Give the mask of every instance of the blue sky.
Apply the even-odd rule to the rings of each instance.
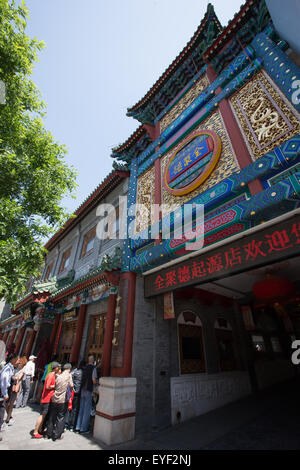
[[[126,116],[127,108],[135,104],[147,92],[187,43],[199,25],[207,8],[207,0],[111,0],[25,0],[30,13],[27,30],[28,35],[45,41],[46,47],[39,55],[40,61],[36,64],[32,78],[38,87],[47,106],[47,116],[44,121],[45,125],[59,142],[68,148],[67,162],[78,171],[76,198],[66,197],[62,202],[71,212],[77,208],[112,169],[111,149],[126,140],[139,125],[137,121]],[[211,0],[222,25],[226,25],[244,2],[240,0]]]

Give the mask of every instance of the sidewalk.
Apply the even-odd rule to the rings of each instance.
[[[300,450],[300,409],[299,405],[300,387],[300,379],[291,382],[285,383],[246,398],[185,422],[180,425],[169,428],[163,431],[137,435],[135,440],[113,446],[108,446],[103,443],[95,442],[92,436],[75,434],[69,431],[65,431],[63,440],[57,441],[42,439],[37,440],[31,439],[30,431],[33,430],[38,415],[39,405],[30,405],[23,409],[14,410],[15,424],[6,428],[2,435],[4,440],[0,444],[0,450],[64,450],[155,450],[222,450],[226,449],[237,450],[241,449],[258,450],[264,449],[271,450]]]

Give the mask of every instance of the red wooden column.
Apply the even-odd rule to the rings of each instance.
[[[61,317],[58,326],[57,331],[55,336],[55,340],[53,348],[53,355],[55,355],[57,351],[59,341],[62,329],[63,324],[62,317],[61,315]]]
[[[123,366],[122,371],[120,377],[131,377],[132,360],[133,340],[134,316],[135,303],[136,283],[136,274],[132,272],[128,272],[123,274],[123,278],[129,278],[129,285],[127,305],[126,327],[125,332],[125,340],[124,349]]]
[[[113,337],[115,316],[116,301],[117,293],[110,293],[108,300],[108,307],[106,319],[105,334],[104,338],[103,351],[102,357],[101,370],[102,376],[110,376],[111,366],[112,342]]]
[[[22,343],[23,337],[24,339],[25,329],[26,331],[25,325],[21,330],[16,343],[15,353],[18,354]]]
[[[29,357],[31,355],[31,351],[33,346],[37,331],[33,329],[31,333],[31,336],[24,355],[27,357]]]
[[[232,146],[234,150],[239,164],[241,169],[253,163],[253,161],[249,152],[243,136],[240,130],[237,122],[227,99],[223,99],[219,104],[219,108],[228,134],[230,138]],[[260,181],[257,179],[248,183],[251,194],[254,195],[262,191],[263,187]],[[211,84],[217,77],[217,75],[211,64],[209,64],[206,72],[208,78]],[[216,91],[216,95],[221,91],[220,87]]]
[[[59,323],[60,319],[60,316],[58,315],[56,315],[53,325],[51,334],[50,339],[50,346],[51,354],[52,356],[55,340]]]
[[[70,358],[70,362],[74,362],[77,363],[78,361],[80,349],[82,338],[83,330],[86,316],[87,306],[86,304],[81,304],[79,310],[77,322],[74,342],[71,353]]]

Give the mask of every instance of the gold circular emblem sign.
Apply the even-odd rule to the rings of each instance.
[[[168,192],[176,196],[181,196],[190,193],[202,184],[210,175],[218,163],[221,153],[221,141],[219,137],[214,131],[208,130],[201,130],[193,134],[184,140],[176,151],[171,157],[169,162],[165,170],[163,181],[164,187]]]

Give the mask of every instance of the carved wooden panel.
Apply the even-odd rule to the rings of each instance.
[[[182,113],[201,93],[209,84],[207,77],[204,75],[197,81],[195,83],[175,105],[170,110],[160,121],[160,131],[162,132]]]
[[[230,101],[234,112],[250,152],[255,160],[256,159],[269,152],[296,134],[300,132],[300,124],[299,117],[295,109],[285,101],[283,97],[265,72],[261,71],[254,78],[232,97]]]

